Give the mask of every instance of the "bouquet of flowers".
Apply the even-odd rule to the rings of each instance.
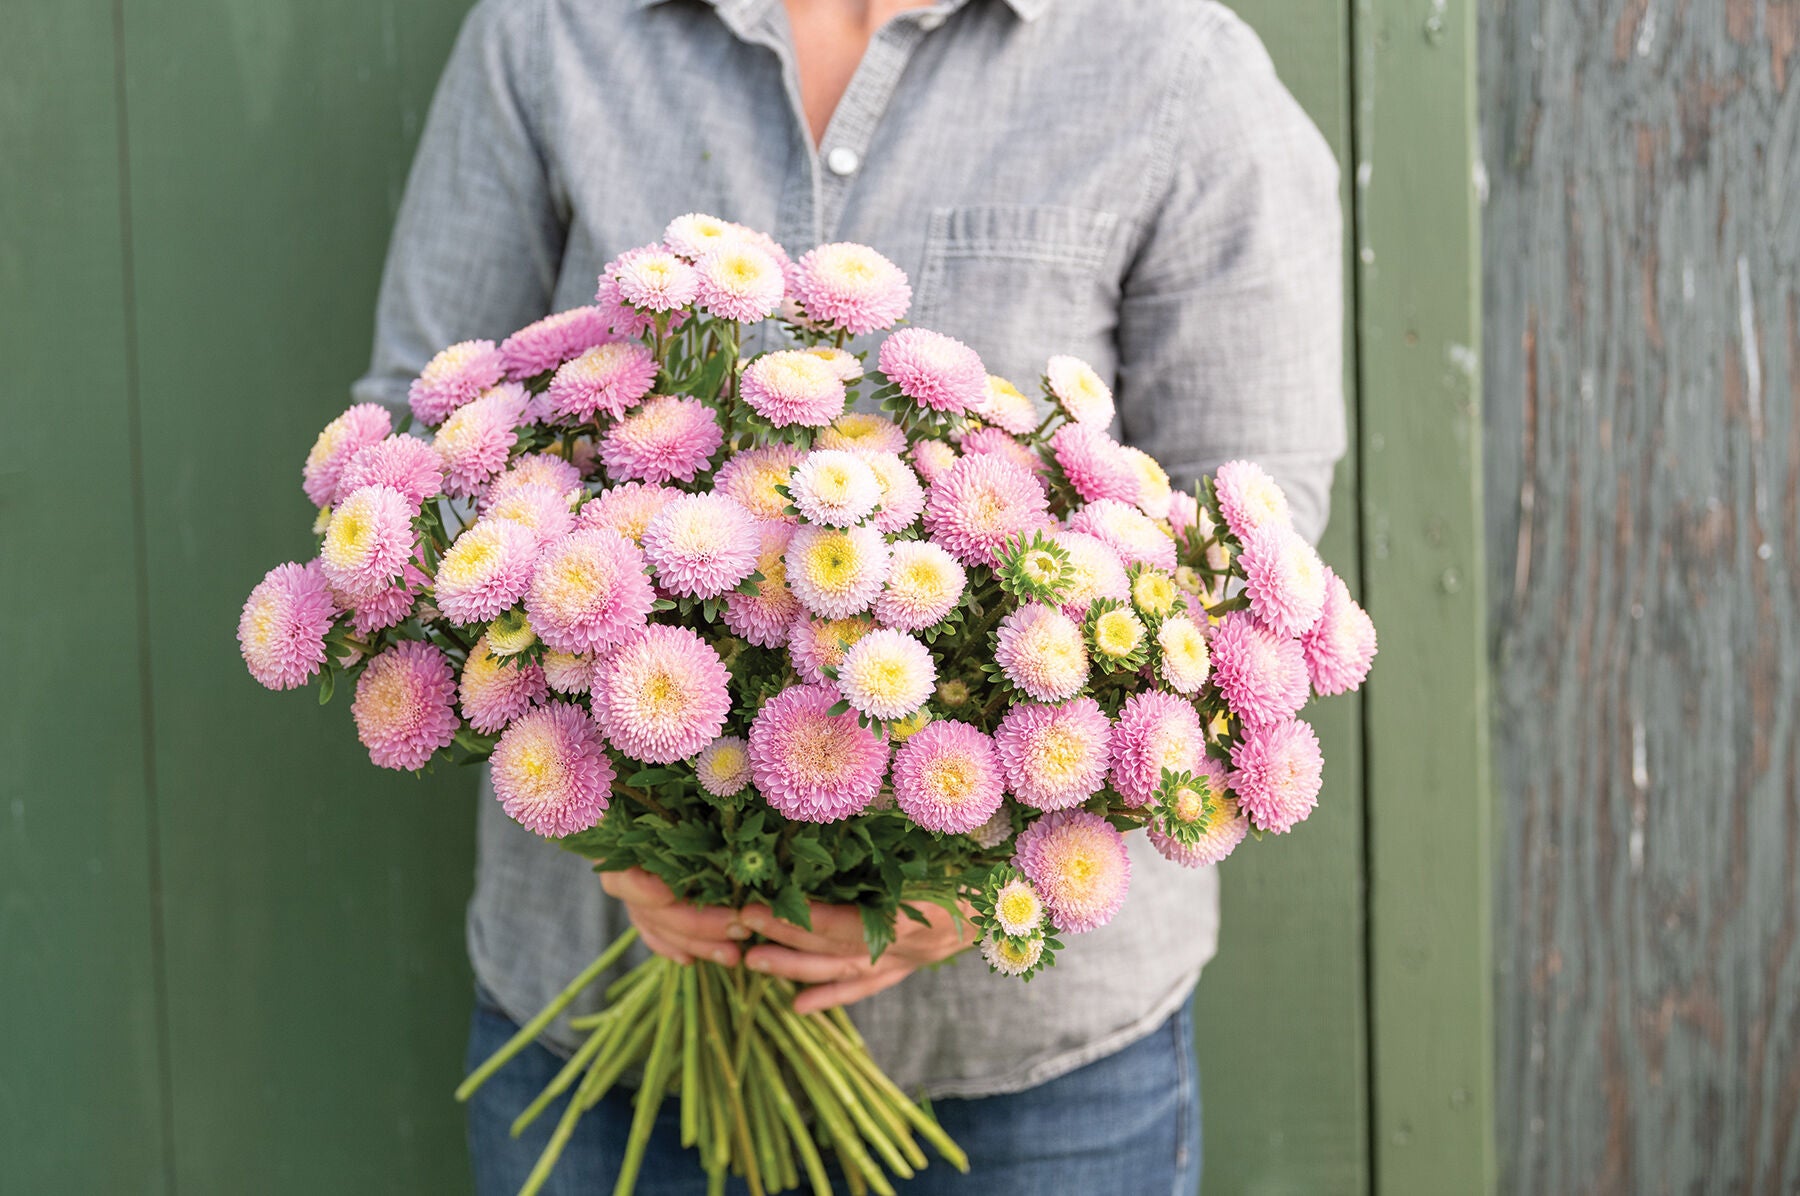
[[[945,334],[908,326],[887,333],[870,364],[853,346],[902,322],[911,294],[903,272],[870,247],[828,243],[794,261],[765,234],[691,214],[605,266],[594,305],[554,314],[497,343],[471,340],[442,350],[411,385],[407,417],[362,403],[330,422],[304,462],[303,488],[318,511],[318,557],[273,568],[245,603],[238,634],[251,675],[271,689],[354,683],[353,721],[376,766],[418,771],[440,760],[490,762],[495,795],[517,822],[608,869],[643,868],[698,905],[761,903],[804,927],[810,900],[857,906],[872,958],[928,903],[970,920],[993,971],[1027,979],[1053,962],[1063,936],[1101,926],[1121,907],[1129,875],[1124,833],[1139,828],[1177,866],[1216,864],[1249,836],[1288,831],[1314,807],[1323,760],[1301,706],[1361,684],[1376,649],[1372,622],[1292,525],[1283,492],[1260,467],[1237,460],[1182,493],[1153,458],[1112,439],[1113,395],[1094,369],[1069,356],[1050,358],[1035,398],[987,372],[975,351]],[[791,984],[740,969],[653,957],[610,986],[601,1012],[575,1021],[589,1036],[514,1130],[574,1089],[527,1192],[542,1183],[581,1114],[626,1076],[641,1076],[619,1192],[630,1191],[661,1101],[679,1098],[681,1132],[717,1189],[734,1172],[755,1192],[830,1188],[829,1154],[851,1190],[883,1192],[927,1163],[921,1139],[959,1168],[967,1159],[929,1115],[882,1074],[841,1009],[800,1016]],[[463,1085],[462,1098],[532,1039],[620,957],[627,933]],[[760,323],[781,346],[744,359],[745,330]]]

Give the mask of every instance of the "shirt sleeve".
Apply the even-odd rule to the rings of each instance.
[[[484,0],[466,18],[433,98],[390,241],[378,301],[370,370],[351,387],[357,399],[403,408],[410,380],[439,349],[470,338],[498,339],[548,312],[561,262],[567,227],[566,205],[556,200],[552,170],[541,136],[538,58],[542,45],[537,6],[505,0]]]
[[[1123,285],[1120,314],[1118,398],[1123,437],[1159,459],[1181,487],[1230,458],[1252,458],[1271,472],[1287,491],[1298,530],[1315,542],[1326,524],[1333,467],[1346,445],[1342,365],[1342,226],[1336,162],[1326,142],[1279,80],[1256,34],[1235,17],[1215,7],[1202,53],[1191,59],[1184,93],[1171,100],[1169,179]]]

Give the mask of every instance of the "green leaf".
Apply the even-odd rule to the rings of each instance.
[[[893,908],[885,908],[864,904],[860,910],[866,941],[869,945],[871,962],[877,961],[896,937],[897,916]]]
[[[327,666],[320,675],[318,705],[323,706],[329,703],[335,691],[336,669]]]
[[[790,881],[775,898],[771,908],[777,917],[811,931],[810,909],[806,896],[797,884]]]

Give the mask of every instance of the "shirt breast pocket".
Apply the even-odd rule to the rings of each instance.
[[[1118,283],[1105,275],[1121,222],[1115,213],[1071,207],[995,204],[936,208],[932,211],[909,322],[959,338],[977,348],[989,370],[1030,391],[1050,354],[1068,353],[1083,357],[1108,377],[1113,372]]]

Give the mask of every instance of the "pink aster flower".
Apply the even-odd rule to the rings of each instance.
[[[960,443],[963,454],[971,456],[986,453],[1002,456],[1034,474],[1042,474],[1046,469],[1046,464],[1040,455],[1005,431],[997,427],[982,426],[971,429],[962,436]]]
[[[656,599],[639,550],[615,531],[596,529],[571,532],[549,545],[538,560],[525,597],[525,610],[538,636],[548,648],[571,653],[603,652],[642,630]]]
[[[500,344],[499,353],[507,376],[516,381],[523,381],[551,370],[612,339],[607,312],[597,306],[582,306],[547,316],[517,331]]]
[[[763,575],[754,595],[734,591],[726,595],[724,622],[733,634],[761,647],[774,648],[783,646],[788,642],[789,630],[803,610],[787,585],[784,556],[792,533],[792,525],[776,522],[760,522],[759,527],[755,571]]]
[[[883,625],[911,632],[921,631],[942,622],[960,602],[966,585],[966,572],[960,563],[940,546],[926,541],[903,540],[891,546],[888,580],[875,605],[875,615]]]
[[[928,486],[934,483],[956,463],[959,457],[955,448],[947,442],[937,438],[926,438],[913,444],[909,453],[913,464],[920,476]]]
[[[715,597],[733,589],[755,571],[760,541],[755,519],[737,501],[718,493],[684,495],[669,502],[649,522],[642,538],[644,556],[656,570],[657,583],[670,594],[704,599]]]
[[[896,454],[888,452],[864,452],[859,454],[873,472],[880,490],[880,507],[870,518],[871,524],[885,534],[897,533],[910,527],[924,510],[925,494],[917,476]]]
[[[884,628],[873,631],[857,640],[846,652],[838,668],[837,686],[851,707],[874,718],[889,720],[904,718],[918,710],[933,693],[937,672],[930,652],[923,643],[902,631]]]
[[[640,311],[662,313],[685,307],[694,302],[700,288],[700,277],[694,267],[658,244],[628,251],[608,266],[607,273],[616,282],[620,298]]]
[[[1059,610],[1038,602],[1029,602],[1003,617],[996,634],[995,659],[1012,685],[1038,701],[1057,702],[1073,696],[1087,681],[1089,665],[1079,626]]]
[[[999,810],[1005,795],[992,739],[975,727],[959,720],[935,721],[909,737],[894,756],[892,780],[895,799],[900,809],[920,827],[946,833],[970,833],[983,825]]]
[[[369,594],[358,597],[340,596],[341,603],[349,610],[351,628],[359,635],[366,635],[398,625],[414,612],[419,594],[430,584],[430,578],[411,560],[402,569],[400,585],[390,584]]]
[[[881,499],[881,486],[873,470],[862,456],[847,451],[826,449],[811,452],[796,466],[789,484],[794,503],[804,521],[832,527],[849,527],[864,520],[875,510]]]
[[[355,490],[370,485],[384,485],[399,491],[415,509],[441,492],[445,473],[442,461],[430,444],[412,435],[392,436],[361,448],[349,460],[339,478],[332,501],[339,502]]]
[[[1044,814],[1024,830],[1015,842],[1015,863],[1040,894],[1058,931],[1085,933],[1110,921],[1123,904],[1130,878],[1130,863],[1124,838],[1104,818],[1086,811],[1071,809]]]
[[[1148,804],[1160,784],[1163,770],[1198,771],[1205,759],[1204,734],[1194,705],[1178,696],[1158,691],[1144,691],[1131,695],[1122,706],[1112,734],[1112,783],[1130,807]]]
[[[608,475],[618,480],[671,481],[692,482],[724,440],[714,413],[698,400],[668,396],[656,396],[607,431],[601,443],[600,456]]]
[[[1370,617],[1351,597],[1344,581],[1327,567],[1326,592],[1320,617],[1301,639],[1312,688],[1321,696],[1337,695],[1358,688],[1366,677],[1377,650],[1376,630]]]
[[[522,826],[548,839],[575,834],[597,825],[607,809],[616,774],[594,720],[578,706],[556,700],[518,717],[502,734],[491,757],[493,791],[508,815]]]
[[[571,504],[580,493],[582,477],[578,467],[560,456],[548,453],[530,453],[514,459],[507,469],[491,482],[483,498],[484,511],[501,500],[514,489],[526,486],[546,486],[565,496]]]
[[[912,295],[905,274],[893,262],[867,246],[845,242],[820,245],[804,255],[796,265],[793,280],[795,294],[811,324],[860,336],[890,327],[906,314]]]
[[[1090,534],[1112,547],[1126,564],[1143,563],[1172,573],[1177,565],[1176,549],[1172,538],[1136,507],[1115,499],[1102,499],[1089,503],[1068,516],[1069,530]]]
[[[554,417],[576,423],[591,421],[599,412],[615,418],[621,416],[651,391],[658,371],[657,364],[648,347],[634,341],[610,341],[589,348],[557,369],[545,394],[551,413]]]
[[[1274,479],[1260,466],[1250,461],[1236,460],[1223,463],[1214,474],[1214,487],[1222,515],[1231,534],[1242,541],[1253,530],[1269,523],[1291,527],[1291,515],[1286,496]]]
[[[1275,524],[1255,528],[1246,535],[1238,561],[1245,577],[1245,593],[1257,618],[1277,634],[1300,636],[1318,621],[1326,596],[1326,570],[1315,549],[1290,527]]]
[[[577,527],[585,529],[607,529],[617,532],[639,545],[651,519],[670,502],[682,496],[683,491],[662,484],[631,481],[606,489],[581,506],[577,513]]]
[[[1132,469],[1137,480],[1136,506],[1153,519],[1169,519],[1174,495],[1169,475],[1154,458],[1135,446],[1122,446],[1120,450],[1124,459]]]
[[[854,713],[829,714],[840,698],[834,689],[821,685],[798,685],[787,688],[763,704],[749,729],[748,744],[754,782],[772,809],[795,821],[831,822],[865,810],[880,791],[887,768],[889,747],[876,733],[860,725]]]
[[[1298,719],[1286,719],[1246,730],[1243,739],[1232,746],[1230,784],[1249,820],[1260,830],[1271,833],[1285,833],[1311,813],[1321,787],[1323,759],[1316,735],[1308,724]]]
[[[998,549],[1011,538],[1043,525],[1048,504],[1043,489],[1030,473],[998,455],[986,454],[959,459],[930,484],[923,521],[932,538],[966,564],[994,565]]]
[[[845,349],[828,345],[815,345],[800,350],[824,361],[842,381],[847,383],[855,381],[863,377],[865,372],[861,359],[855,354]]]
[[[1197,499],[1192,493],[1183,491],[1171,493],[1168,516],[1173,534],[1178,538],[1184,537],[1189,530],[1199,525],[1201,512]]]
[[[701,788],[714,796],[729,797],[741,792],[751,781],[751,770],[746,741],[739,736],[721,736],[702,750],[695,761],[696,776]]]
[[[340,476],[351,461],[361,450],[382,441],[391,431],[391,417],[385,408],[372,402],[354,405],[328,423],[318,436],[303,465],[303,490],[316,507],[330,504],[340,487]]]
[[[1052,451],[1058,464],[1085,503],[1108,498],[1135,505],[1139,492],[1137,473],[1123,447],[1106,433],[1103,425],[1077,424],[1064,425],[1051,438]]]
[[[793,469],[806,456],[796,447],[782,441],[738,451],[727,457],[714,474],[714,490],[739,502],[759,520],[793,522],[796,518],[786,511],[790,501],[775,488],[787,484]]]
[[[441,561],[435,578],[434,599],[440,612],[454,623],[466,625],[491,619],[519,601],[530,587],[539,550],[536,536],[527,528],[512,522],[483,520],[464,530],[452,544]]]
[[[529,394],[517,383],[505,383],[456,409],[438,430],[432,444],[446,468],[445,492],[453,497],[472,497],[506,465],[509,453],[517,441],[516,429],[524,419]]]
[[[1203,812],[1208,820],[1208,827],[1195,845],[1184,844],[1153,826],[1148,832],[1148,838],[1157,851],[1172,862],[1191,868],[1211,866],[1225,859],[1248,836],[1249,824],[1237,801],[1228,793],[1226,770],[1221,762],[1207,757],[1195,773],[1207,781],[1208,792],[1203,802],[1197,803],[1196,816]]]
[[[993,737],[1007,786],[1021,802],[1046,812],[1080,805],[1104,785],[1111,755],[1112,722],[1092,698],[1081,697],[1056,705],[1024,703],[1013,706],[1002,719]]]
[[[703,256],[708,250],[740,238],[744,231],[744,226],[707,214],[694,212],[685,214],[670,221],[663,233],[662,242],[670,251],[687,260],[694,261]]]
[[[824,427],[843,413],[846,399],[845,385],[831,365],[815,355],[799,350],[780,350],[759,356],[746,368],[740,380],[740,393],[750,408],[777,427]]]
[[[1129,601],[1131,588],[1128,574],[1117,552],[1103,540],[1085,533],[1072,531],[1056,531],[1051,538],[1070,555],[1072,578],[1062,607],[1073,618],[1084,618],[1093,602],[1101,598]]]
[[[497,499],[493,498],[491,489],[489,500],[483,504],[483,518],[515,522],[532,530],[541,544],[547,544],[574,529],[576,519],[570,508],[571,494],[548,484],[531,483],[506,487]]]
[[[1247,726],[1277,722],[1293,716],[1308,699],[1309,680],[1303,648],[1297,640],[1277,633],[1260,623],[1249,611],[1233,611],[1213,629],[1210,652],[1212,679],[1231,710]]]
[[[665,764],[694,755],[720,735],[732,707],[728,687],[730,675],[716,651],[691,629],[653,624],[603,658],[596,665],[593,695],[595,714],[612,745],[631,758],[650,764]]]
[[[878,595],[889,571],[889,548],[879,531],[867,525],[841,529],[804,524],[795,531],[785,555],[788,583],[797,598],[808,610],[827,618],[841,618],[865,611]]]
[[[591,685],[594,662],[593,655],[588,653],[566,653],[552,649],[545,652],[542,659],[542,665],[548,688],[562,694],[579,694],[588,692]]]
[[[422,769],[437,750],[450,745],[461,723],[453,707],[455,681],[449,662],[436,646],[411,640],[397,643],[371,660],[358,680],[352,711],[359,737],[377,766],[401,770]]]
[[[1210,675],[1210,651],[1207,639],[1199,623],[1186,614],[1178,613],[1164,619],[1154,632],[1157,645],[1157,672],[1175,692],[1187,695],[1197,694]]]
[[[288,563],[273,567],[252,591],[243,607],[237,631],[242,656],[251,675],[263,686],[274,691],[300,687],[316,674],[326,658],[324,639],[337,612],[319,561],[304,564]]]
[[[334,589],[353,600],[368,597],[391,584],[413,555],[417,543],[412,523],[415,510],[404,495],[389,486],[366,486],[348,495],[334,510],[319,552],[324,574]]]
[[[890,335],[881,345],[878,358],[880,371],[907,397],[933,411],[958,413],[983,403],[987,393],[987,374],[978,354],[966,344],[946,335],[922,328],[904,328]]]
[[[699,306],[715,317],[732,321],[754,323],[768,318],[780,305],[787,286],[782,263],[760,246],[746,239],[738,238],[707,250],[696,262]]]
[[[1040,418],[1032,401],[1007,380],[996,375],[989,375],[983,400],[971,409],[984,420],[1013,435],[1022,436],[1032,433],[1038,426]]]
[[[1068,354],[1051,357],[1046,367],[1045,386],[1070,419],[1079,424],[1087,424],[1102,428],[1108,427],[1114,418],[1115,406],[1111,390],[1089,364]]]
[[[505,374],[505,365],[499,350],[491,340],[469,340],[452,345],[436,354],[409,387],[408,402],[413,415],[423,424],[430,426],[440,423],[453,412],[501,382]]]
[[[875,630],[876,623],[865,614],[836,619],[818,619],[802,611],[790,627],[788,637],[789,652],[796,672],[806,681],[813,684],[831,684],[822,670],[840,666],[848,649],[864,636]]]
[[[496,733],[547,696],[547,687],[543,670],[539,664],[508,660],[494,655],[488,635],[484,633],[474,646],[463,667],[459,683],[460,704],[464,716],[474,730],[486,734]]]
[[[908,450],[908,440],[905,432],[892,420],[873,412],[852,411],[839,416],[817,434],[814,447],[852,451],[904,453]]]

